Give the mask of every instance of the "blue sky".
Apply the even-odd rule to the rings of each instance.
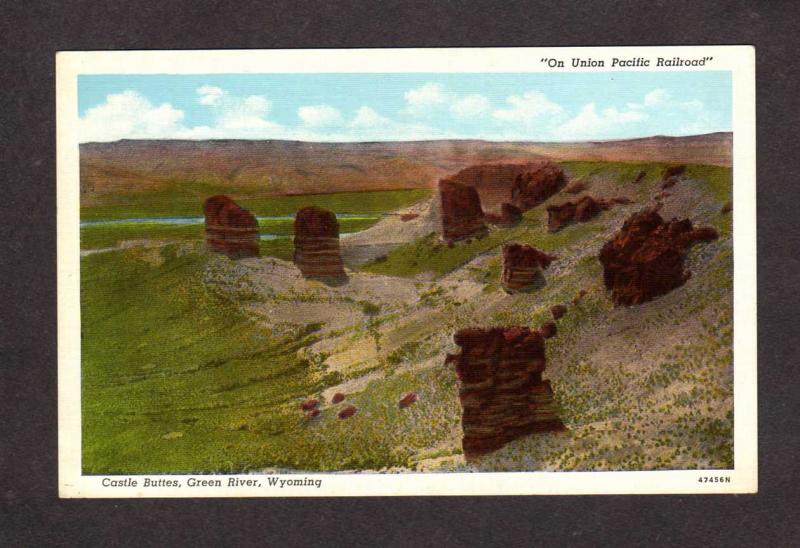
[[[685,135],[731,130],[731,81],[730,72],[618,72],[489,74],[485,73],[431,74],[223,74],[201,75],[83,75],[79,77],[79,138],[80,142],[151,138],[209,139],[213,138],[290,139],[313,141],[367,141],[457,138],[546,141],[628,138],[655,135]]]

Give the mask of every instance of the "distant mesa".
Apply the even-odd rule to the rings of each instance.
[[[204,202],[205,228],[206,244],[210,250],[224,254],[232,258],[239,258],[259,256],[259,234],[257,220],[249,211],[241,207],[230,198],[223,195],[217,195],[209,198]]]
[[[532,290],[544,285],[544,280],[541,273],[541,269],[546,269],[556,257],[551,256],[525,244],[505,244],[502,249],[503,257],[502,286],[507,292],[512,293]]]
[[[448,243],[486,234],[487,228],[484,222],[484,215],[477,190],[473,187],[442,178],[439,182],[439,190],[441,202],[442,234],[443,239]]]
[[[662,176],[661,187],[662,189],[666,189],[671,187],[675,185],[680,179],[680,178],[684,173],[686,169],[686,165],[677,165],[673,166],[670,166],[665,169]]]
[[[595,217],[605,210],[609,209],[617,204],[627,204],[632,202],[628,199],[623,197],[618,197],[607,199],[599,199],[589,196],[585,196],[576,202],[572,201],[557,205],[550,205],[547,207],[548,217],[548,230],[551,232],[556,232],[572,222],[585,222]]]
[[[341,256],[339,240],[339,226],[335,214],[328,210],[315,206],[309,206],[301,209],[296,213],[294,224],[294,262],[305,278],[316,279],[327,281],[344,281],[346,277]]]
[[[718,232],[711,227],[695,228],[688,219],[665,222],[655,208],[650,208],[633,215],[626,220],[621,230],[602,247],[599,257],[604,269],[604,282],[606,287],[612,291],[612,299],[615,305],[634,305],[649,301],[682,285],[690,278],[691,273],[684,270],[685,257],[690,247],[696,242],[709,241],[718,238]]]
[[[453,338],[461,350],[460,354],[447,356],[446,363],[454,364],[459,381],[459,396],[462,407],[463,453],[468,461],[497,450],[510,441],[537,432],[562,431],[566,429],[556,413],[550,382],[541,378],[546,365],[544,339],[540,332],[524,327],[499,328],[477,328],[461,329]]]

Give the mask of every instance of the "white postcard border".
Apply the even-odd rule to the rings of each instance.
[[[750,46],[639,46],[635,47],[377,49],[318,50],[117,51],[57,53],[56,72],[57,110],[58,346],[59,494],[67,498],[324,496],[489,495],[580,494],[753,493],[757,491],[756,187],[755,142],[755,49]],[[623,472],[387,473],[308,473],[241,475],[157,475],[85,476],[81,470],[81,433],[79,188],[78,105],[77,79],[80,74],[159,74],[278,73],[503,72],[606,72],[613,71],[731,71],[733,95],[734,311],[734,470],[628,471]],[[702,67],[590,68],[546,68],[540,58],[569,58],[576,55],[597,58],[714,57]],[[223,487],[188,487],[193,480],[219,479]],[[228,487],[230,478],[256,481],[259,485]],[[181,487],[144,487],[145,481],[160,483],[176,481]],[[731,481],[700,483],[703,477],[728,477]],[[300,480],[301,486],[280,485],[280,480]],[[127,486],[103,486],[111,480],[129,482]]]

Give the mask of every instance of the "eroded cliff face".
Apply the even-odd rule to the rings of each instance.
[[[484,222],[484,215],[478,193],[475,188],[448,180],[444,179],[439,181],[439,189],[441,204],[442,237],[445,241],[452,242],[472,237],[484,236],[488,231]]]
[[[328,210],[315,206],[311,206],[300,209],[296,214],[294,224],[294,262],[304,277],[313,279],[332,280],[341,280],[346,278],[340,251],[338,222],[334,213]]]
[[[711,227],[695,228],[688,219],[665,222],[654,207],[632,215],[626,220],[622,228],[600,251],[599,259],[603,266],[605,287],[612,291],[612,299],[616,305],[631,305],[643,303],[683,285],[692,274],[684,269],[684,263],[687,252],[694,243],[718,239],[718,232]]]
[[[606,199],[600,199],[589,196],[585,196],[576,202],[568,202],[556,205],[550,205],[547,207],[548,217],[548,231],[553,232],[560,230],[567,225],[573,222],[585,222],[599,215],[602,211],[607,210],[618,204],[627,204],[632,202],[628,199],[623,197],[617,197]]]
[[[460,329],[453,338],[462,350],[460,354],[447,356],[446,363],[454,364],[459,379],[460,401],[462,406],[463,450],[466,459],[470,460],[498,449],[510,441],[537,432],[563,431],[565,427],[556,414],[550,382],[541,378],[545,367],[544,338],[540,332],[526,327],[475,329]]]
[[[538,205],[562,189],[566,183],[566,176],[558,164],[548,161],[537,165],[530,170],[516,176],[511,191],[512,204],[525,211]]]
[[[556,257],[544,253],[528,245],[520,244],[505,244],[502,249],[503,257],[503,268],[501,282],[504,289],[509,293],[527,291],[535,288],[544,282],[541,271],[547,268]]]
[[[222,195],[217,195],[209,198],[204,202],[205,230],[205,237],[208,248],[213,251],[225,254],[232,258],[259,256],[259,234],[257,220],[251,213],[237,204],[229,197]]]

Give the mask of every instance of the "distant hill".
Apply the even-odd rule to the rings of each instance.
[[[190,187],[193,194],[225,192],[237,195],[256,196],[418,188],[431,188],[442,177],[474,164],[504,162],[520,163],[546,157],[558,160],[658,161],[707,164],[731,166],[732,133],[713,133],[705,135],[682,137],[658,136],[627,140],[561,143],[513,142],[493,142],[474,140],[447,140],[411,142],[323,143],[270,140],[259,141],[237,140],[188,141],[184,140],[124,140],[108,143],[84,143],[80,147],[81,206],[85,208],[136,199],[136,195],[156,193],[169,197],[182,194]]]

